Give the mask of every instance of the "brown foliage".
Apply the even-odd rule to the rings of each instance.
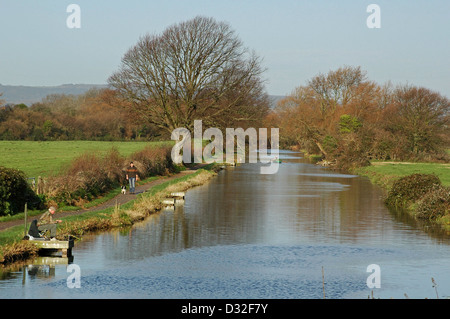
[[[128,103],[119,97],[117,92],[108,89],[100,90],[93,89],[79,96],[65,95],[49,95],[40,102],[24,108],[20,107],[10,107],[0,109],[0,139],[21,140],[103,140],[151,139],[159,135],[157,129],[141,121],[132,113]]]
[[[0,252],[0,263],[7,264],[15,262],[20,260],[24,260],[36,256],[38,252],[37,246],[25,240],[23,240],[14,243],[2,246],[2,250]]]
[[[59,204],[82,206],[84,203],[102,195],[114,187],[125,183],[125,171],[130,160],[120,155],[117,149],[113,148],[107,154],[102,157],[92,153],[86,153],[73,160],[63,174],[49,177],[45,183],[44,192],[52,203]],[[131,159],[135,162],[136,166],[140,171],[140,177],[144,178],[155,175],[164,174],[173,169],[172,162],[170,156],[170,148],[165,146],[158,147],[152,146],[145,149],[132,155]]]
[[[336,161],[339,167],[347,168],[355,166],[367,165],[371,159],[412,160],[449,160],[444,150],[450,143],[450,137],[448,125],[450,101],[436,92],[421,87],[401,86],[394,88],[389,84],[382,86],[367,80],[366,75],[359,67],[342,67],[325,75],[320,74],[309,81],[307,85],[298,87],[292,94],[280,102],[274,112],[265,121],[277,124],[280,128],[280,144],[285,147],[295,145],[310,153],[319,153],[330,161]]]
[[[159,147],[149,146],[144,149],[133,154],[131,157],[136,166],[140,173],[141,178],[143,178],[154,175],[164,175],[174,168],[172,167],[171,152],[171,147]]]
[[[417,210],[417,218],[424,219],[435,219],[450,214],[450,188],[440,185],[431,190],[422,198],[418,201]]]

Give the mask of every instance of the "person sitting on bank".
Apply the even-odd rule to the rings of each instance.
[[[138,172],[137,168],[135,167],[133,162],[130,162],[130,166],[127,169],[126,174],[126,178],[129,182],[130,188],[130,193],[133,194],[135,193],[135,184],[137,179],[139,179]]]
[[[61,223],[63,221],[61,220],[53,220],[53,216],[56,211],[55,207],[50,207],[40,218],[37,224],[39,232],[48,231],[50,231],[50,238],[54,240],[55,240],[56,234],[57,223]]]

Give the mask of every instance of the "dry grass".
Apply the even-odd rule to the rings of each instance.
[[[216,174],[209,171],[202,170],[194,176],[186,176],[188,179],[168,186],[159,191],[145,196],[141,196],[130,209],[122,209],[117,204],[112,213],[108,214],[104,213],[97,216],[81,220],[73,221],[69,223],[65,223],[58,228],[58,238],[62,239],[71,236],[77,238],[81,238],[86,233],[90,232],[108,230],[117,227],[131,226],[133,224],[144,219],[150,215],[162,209],[161,201],[165,198],[172,192],[181,192],[193,187],[201,185],[210,180]]]
[[[131,156],[132,161],[134,162],[136,167],[139,171],[141,180],[150,176],[157,175],[166,175],[173,166],[171,158],[171,147],[167,146],[156,147],[152,146],[148,146],[142,150],[135,153]]]
[[[172,192],[181,192],[193,187],[201,185],[209,181],[217,173],[207,170],[200,170],[192,175],[187,175],[175,180],[153,187],[152,191],[141,196],[133,203],[127,204],[130,208],[122,208],[117,205],[113,210],[102,211],[75,216],[66,220],[58,226],[57,238],[61,240],[66,240],[70,236],[76,239],[81,239],[83,235],[90,232],[105,231],[118,227],[130,226],[159,211],[162,207],[161,201]],[[27,241],[21,240],[11,244],[4,245],[0,247],[0,264],[5,265],[33,257],[37,254],[37,248],[32,244]]]
[[[139,171],[139,177],[142,179],[156,175],[166,175],[173,167],[170,156],[170,147],[164,146],[150,146],[140,151],[135,153],[129,158],[121,156],[118,150],[113,148],[103,156],[99,156],[94,153],[85,153],[74,159],[63,174],[48,177],[42,190],[49,200],[48,205],[57,206],[81,206],[104,194],[116,186],[125,184],[125,172],[131,160],[135,162],[135,164]]]
[[[150,196],[145,196],[141,198],[138,202],[136,202],[132,208],[127,210],[124,212],[129,218],[132,223],[142,220],[151,214],[161,209],[162,207],[161,201],[173,192],[183,192],[193,187],[205,184],[207,182],[217,174],[210,171],[201,170],[198,174],[184,181],[178,182],[174,184],[168,186],[161,191],[157,192]]]
[[[27,260],[25,259],[31,258],[37,255],[38,249],[36,246],[28,241],[25,240],[2,246],[0,253],[0,263],[7,264],[22,260]]]

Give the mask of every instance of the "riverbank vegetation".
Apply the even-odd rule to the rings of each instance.
[[[447,231],[450,231],[450,164],[428,163],[398,163],[375,162],[372,166],[364,167],[353,170],[353,172],[362,176],[366,176],[374,183],[381,186],[386,192],[386,196],[385,200],[387,205],[405,211],[418,219],[427,220],[440,225]]]
[[[171,159],[170,153],[171,147],[149,146],[135,153],[128,157],[121,156],[117,149],[112,149],[102,157],[92,153],[86,153],[73,160],[69,167],[61,174],[54,176],[50,176],[42,186],[42,191],[46,196],[47,204],[53,206],[57,205],[64,206],[75,206],[79,207],[105,194],[109,191],[121,185],[126,185],[125,172],[131,160],[133,161],[138,170],[140,179],[144,179],[151,176],[162,175],[166,175],[177,170]]]
[[[172,142],[166,143],[154,143],[146,144],[138,143],[139,150],[127,156],[122,155],[115,147],[103,152],[88,152],[80,153],[70,161],[59,165],[63,166],[58,174],[50,174],[46,177],[34,179],[32,183],[28,183],[26,175],[21,171],[2,167],[3,175],[1,187],[2,204],[7,205],[0,210],[0,216],[12,215],[23,212],[25,203],[28,203],[28,209],[42,209],[47,206],[83,208],[90,203],[106,196],[111,192],[116,192],[119,187],[126,184],[125,177],[125,171],[130,161],[134,161],[139,171],[139,177],[143,180],[153,176],[164,175],[178,171],[180,168],[173,163],[170,155]],[[49,155],[44,153],[40,158],[37,154],[30,158],[19,160],[27,166],[31,165],[42,166],[40,162],[45,162]],[[77,144],[72,144],[76,149],[80,149]],[[33,194],[27,197],[23,194]],[[61,146],[68,146],[64,142]],[[11,173],[17,171],[17,175]]]
[[[421,219],[434,221],[440,224],[445,228],[450,230],[450,187],[443,186],[440,180],[436,175],[430,174],[413,174],[401,178],[395,181],[392,187],[387,194],[386,201],[387,205],[404,209],[417,218]]]
[[[0,166],[0,216],[13,214],[23,209],[25,203],[30,203],[30,208],[39,207],[41,200],[30,187],[24,173],[19,170],[11,168],[7,168]]]
[[[450,186],[450,164],[446,163],[401,162],[383,161],[371,161],[371,165],[354,169],[353,172],[359,175],[368,177],[372,182],[379,185],[387,190],[391,189],[394,182],[400,178],[403,177],[414,174],[432,174],[436,175],[444,186]]]
[[[151,214],[157,212],[163,208],[161,201],[173,192],[179,192],[188,190],[190,188],[201,185],[207,182],[216,174],[215,170],[216,166],[211,164],[193,173],[185,175],[163,183],[153,187],[148,191],[137,196],[137,198],[123,205],[96,211],[85,212],[81,214],[76,214],[72,216],[62,217],[63,223],[58,226],[57,238],[63,240],[67,239],[70,236],[78,240],[82,240],[83,235],[89,233],[99,231],[104,231],[119,227],[128,227],[139,221],[141,221]],[[27,241],[22,240],[23,237],[24,225],[13,227],[4,231],[0,232],[0,263],[4,265],[13,262],[33,257],[37,254],[37,250],[35,246]]]
[[[438,93],[426,88],[409,85],[393,85],[389,83],[382,85],[368,79],[365,71],[358,67],[345,66],[327,73],[318,75],[309,80],[306,85],[296,88],[292,94],[280,101],[277,107],[267,118],[267,125],[280,128],[280,146],[285,147],[297,147],[311,154],[320,154],[322,159],[334,167],[348,169],[370,165],[371,160],[448,163],[450,158],[446,150],[450,144],[449,123],[450,100]]]
[[[426,88],[410,85],[400,85],[394,86],[390,83],[381,85],[368,79],[365,71],[358,67],[345,66],[324,74],[318,74],[304,85],[297,88],[287,97],[279,102],[277,107],[266,118],[267,125],[280,128],[280,145],[285,148],[301,150],[310,155],[314,162],[333,168],[350,171],[367,177],[387,190],[387,201],[390,205],[403,207],[418,218],[431,219],[445,225],[450,218],[448,188],[450,184],[449,150],[450,140],[449,121],[450,99]],[[415,193],[417,188],[424,188],[420,197],[409,198],[408,194]],[[430,176],[431,183],[425,176]]]

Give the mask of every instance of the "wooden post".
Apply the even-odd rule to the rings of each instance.
[[[39,195],[43,194],[43,181],[41,176],[38,176],[37,188],[36,191],[37,195]]]
[[[172,197],[176,197],[183,198],[185,197],[185,192],[172,192],[171,195]]]
[[[24,218],[24,236],[28,235],[27,234],[27,203],[25,203],[24,214],[25,215]]]
[[[323,299],[326,299],[325,292],[325,286],[324,273],[324,269],[322,265],[322,275],[323,291]]]
[[[165,199],[161,201],[163,203],[161,204],[168,205],[174,205],[175,203],[175,199]]]

